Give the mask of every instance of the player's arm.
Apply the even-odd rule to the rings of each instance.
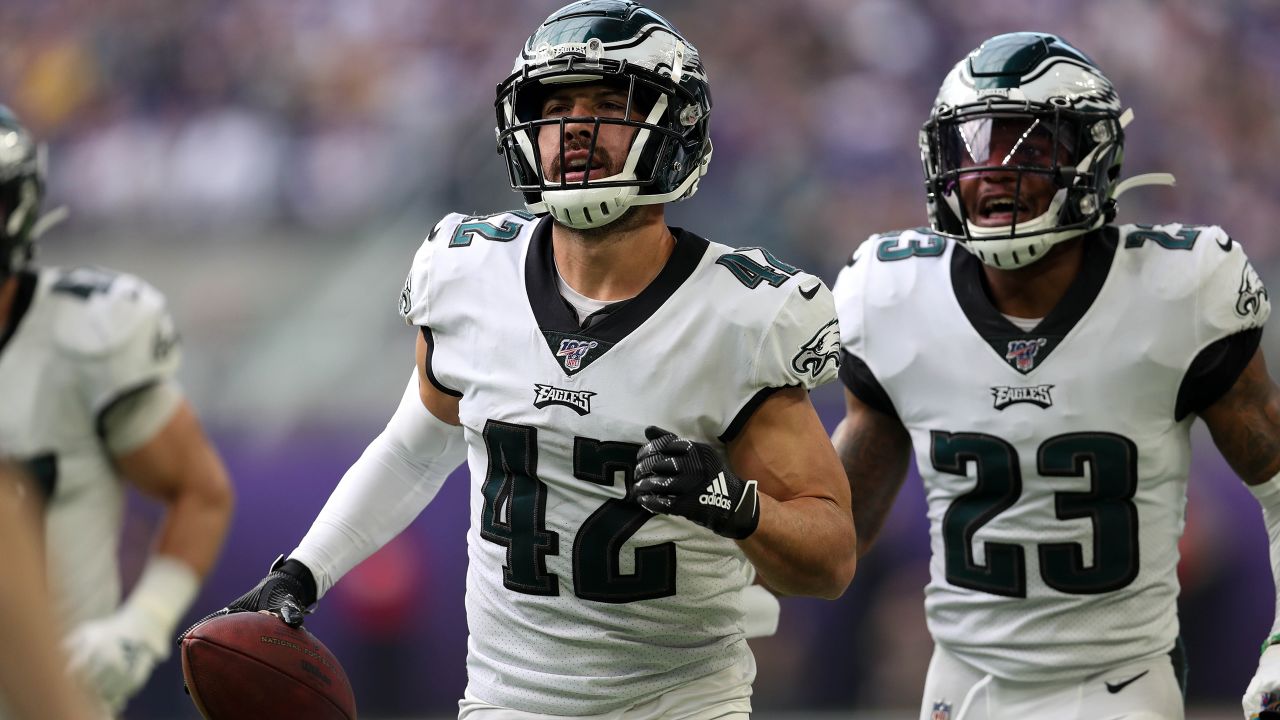
[[[201,580],[216,560],[232,514],[233,495],[226,471],[189,404],[171,382],[163,382],[123,399],[103,414],[103,441],[114,454],[114,462],[121,475],[143,493],[162,502],[165,509],[155,546],[140,577],[123,604],[111,615],[76,626],[64,642],[74,671],[86,678],[108,704],[117,709],[146,682],[154,665],[168,657],[175,628],[193,601]]]
[[[880,531],[906,476],[911,452],[911,438],[897,417],[877,410],[862,401],[846,387],[844,391],[846,406],[846,415],[833,433],[832,440],[848,479],[855,522],[858,532],[858,557],[869,551]]]
[[[757,481],[759,490],[759,522],[754,532],[738,542],[767,586],[783,594],[814,596],[833,599],[842,595],[855,573],[857,539],[850,504],[849,483],[805,389],[788,387],[771,395],[750,418],[739,435],[728,444],[730,468],[741,477]]]
[[[1248,486],[1262,507],[1264,522],[1268,530],[1273,577],[1280,588],[1280,389],[1269,376],[1263,355],[1259,348],[1226,393],[1214,403],[1200,412],[1216,445],[1232,468]],[[1274,700],[1264,706],[1265,697],[1280,697],[1280,645],[1273,644],[1280,640],[1280,598],[1277,598],[1275,620],[1255,674],[1242,699],[1245,717],[1255,717],[1263,709],[1280,710],[1280,704]]]
[[[279,611],[284,621],[295,626],[302,623],[302,611],[324,595],[340,578],[403,531],[434,498],[447,476],[467,459],[463,430],[458,424],[458,399],[436,390],[427,380],[429,355],[425,340],[420,334],[417,349],[418,364],[404,391],[399,405],[383,432],[375,438],[342,478],[297,548],[286,558],[278,558],[262,582],[217,613],[266,610]]]
[[[287,557],[278,558],[262,582],[217,613],[266,610],[278,611],[286,624],[302,624],[302,609],[311,605],[346,573],[398,535],[435,496],[449,474],[466,460],[466,443],[458,415],[458,397],[441,391],[431,383],[430,348],[427,340],[432,322],[432,299],[434,283],[429,281],[438,243],[431,242],[438,236],[447,237],[446,224],[460,222],[464,216],[453,213],[440,222],[418,249],[400,297],[399,311],[406,323],[417,330],[415,370],[388,425],[344,475],[297,548]]]
[[[1269,375],[1262,351],[1258,349],[1229,390],[1220,399],[1199,413],[1209,429],[1214,442],[1231,467],[1247,485],[1255,487],[1268,483],[1280,472],[1280,389]]]
[[[66,661],[59,649],[40,549],[37,512],[29,499],[35,497],[35,490],[25,485],[15,468],[0,462],[0,547],[4,548],[5,561],[0,576],[0,649],[0,692],[6,704],[19,720],[88,720],[92,717],[87,700],[66,672]]]
[[[848,483],[805,389],[795,387],[774,391],[753,413],[729,444],[727,465],[709,444],[685,439],[659,427],[645,428],[648,441],[637,454],[636,480],[628,496],[651,512],[683,516],[725,537],[735,539],[756,568],[759,581],[778,593],[839,598],[853,577],[856,561],[856,535],[850,510]]]

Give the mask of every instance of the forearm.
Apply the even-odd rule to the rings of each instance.
[[[766,585],[781,594],[811,596],[833,599],[841,595],[852,579],[856,564],[854,526],[848,513],[831,500],[823,498],[801,497],[782,502],[760,493],[760,519],[756,532],[738,543]]]
[[[849,414],[835,430],[832,439],[850,485],[851,502],[858,538],[857,553],[859,557],[867,553],[878,536],[905,479],[910,459],[910,436],[895,419],[859,405],[858,412]]]
[[[201,474],[205,478],[187,483],[182,491],[167,503],[167,509],[158,532],[155,554],[169,557],[184,563],[200,578],[207,575],[219,556],[232,517],[234,496],[220,461],[210,448],[202,459],[189,466],[189,472]]]

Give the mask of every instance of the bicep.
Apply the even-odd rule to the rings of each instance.
[[[459,403],[460,397],[451,395],[438,388],[430,377],[431,348],[425,333],[420,331],[417,336],[415,351],[419,393],[423,404],[435,417],[443,422],[453,425],[461,425]]]
[[[1262,351],[1258,349],[1226,393],[1199,414],[1209,429],[1215,444],[1236,473],[1248,484],[1253,485],[1264,482],[1280,472],[1280,390],[1270,378]]]
[[[785,388],[773,393],[752,415],[739,434],[729,445],[729,462],[735,473],[745,478],[758,481],[760,491],[779,501],[808,497],[827,499],[843,507],[849,507],[849,491],[838,459],[806,391],[801,388]]]
[[[207,486],[224,486],[227,482],[226,475],[216,452],[207,437],[193,409],[187,400],[183,399],[165,424],[148,440],[137,448],[115,456],[115,464],[120,473],[145,494],[161,499],[171,499],[187,491],[203,489]]]

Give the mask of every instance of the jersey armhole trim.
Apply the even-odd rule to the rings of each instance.
[[[162,379],[157,378],[150,378],[122,391],[102,405],[95,417],[95,433],[100,442],[106,445],[106,419],[111,412],[122,403],[127,401],[159,385]]]
[[[900,419],[892,400],[869,367],[861,358],[842,349],[842,355],[839,376],[842,383],[849,391],[865,404],[877,411],[896,419]]]
[[[1230,390],[1253,357],[1259,347],[1263,329],[1258,327],[1240,331],[1217,340],[1200,351],[1187,369],[1179,386],[1175,406],[1175,420],[1181,422],[1188,414],[1201,412],[1211,406]]]
[[[765,387],[755,393],[738,412],[727,428],[718,438],[723,443],[729,443],[738,436],[756,410],[773,394],[785,389],[802,387],[798,384],[776,387]]]
[[[420,328],[423,337],[428,346],[426,357],[426,374],[428,379],[435,388],[449,396],[457,398],[463,397],[463,393],[449,388],[439,381],[432,369],[432,365],[431,360],[434,353],[435,343],[431,329],[425,325]]]

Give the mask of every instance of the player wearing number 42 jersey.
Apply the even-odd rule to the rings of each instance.
[[[841,595],[853,575],[856,542],[845,477],[806,391],[836,377],[840,343],[831,294],[820,281],[757,247],[734,250],[665,224],[663,205],[692,195],[710,160],[708,84],[698,53],[665,19],[629,0],[582,0],[556,11],[529,39],[497,97],[499,144],[527,210],[482,217],[449,216],[437,225],[415,256],[401,300],[401,313],[417,330],[417,371],[387,429],[348,472],[298,548],[228,611],[278,609],[286,621],[414,519],[449,472],[465,459],[471,478],[466,604],[469,628],[468,680],[459,715],[468,720],[541,720],[552,716],[624,720],[739,719],[749,714],[754,663],[745,640],[751,618],[745,603],[755,573],[776,591],[826,597]]]
[[[834,286],[842,333],[847,415],[834,437],[852,486],[861,553],[869,548],[904,477],[911,449],[925,484],[933,548],[925,609],[936,646],[923,693],[921,720],[1183,718],[1177,612],[1177,543],[1183,528],[1192,421],[1203,418],[1219,448],[1262,503],[1275,554],[1280,533],[1280,398],[1257,347],[1271,305],[1240,244],[1214,225],[1112,225],[1116,197],[1133,185],[1172,180],[1160,175],[1119,180],[1124,126],[1130,121],[1109,81],[1085,55],[1055,36],[1020,32],[991,38],[957,65],[946,79],[921,136],[931,227],[872,236],[854,254]],[[1280,688],[1280,659],[1274,646],[1266,651],[1245,700],[1246,716],[1259,712]]]

